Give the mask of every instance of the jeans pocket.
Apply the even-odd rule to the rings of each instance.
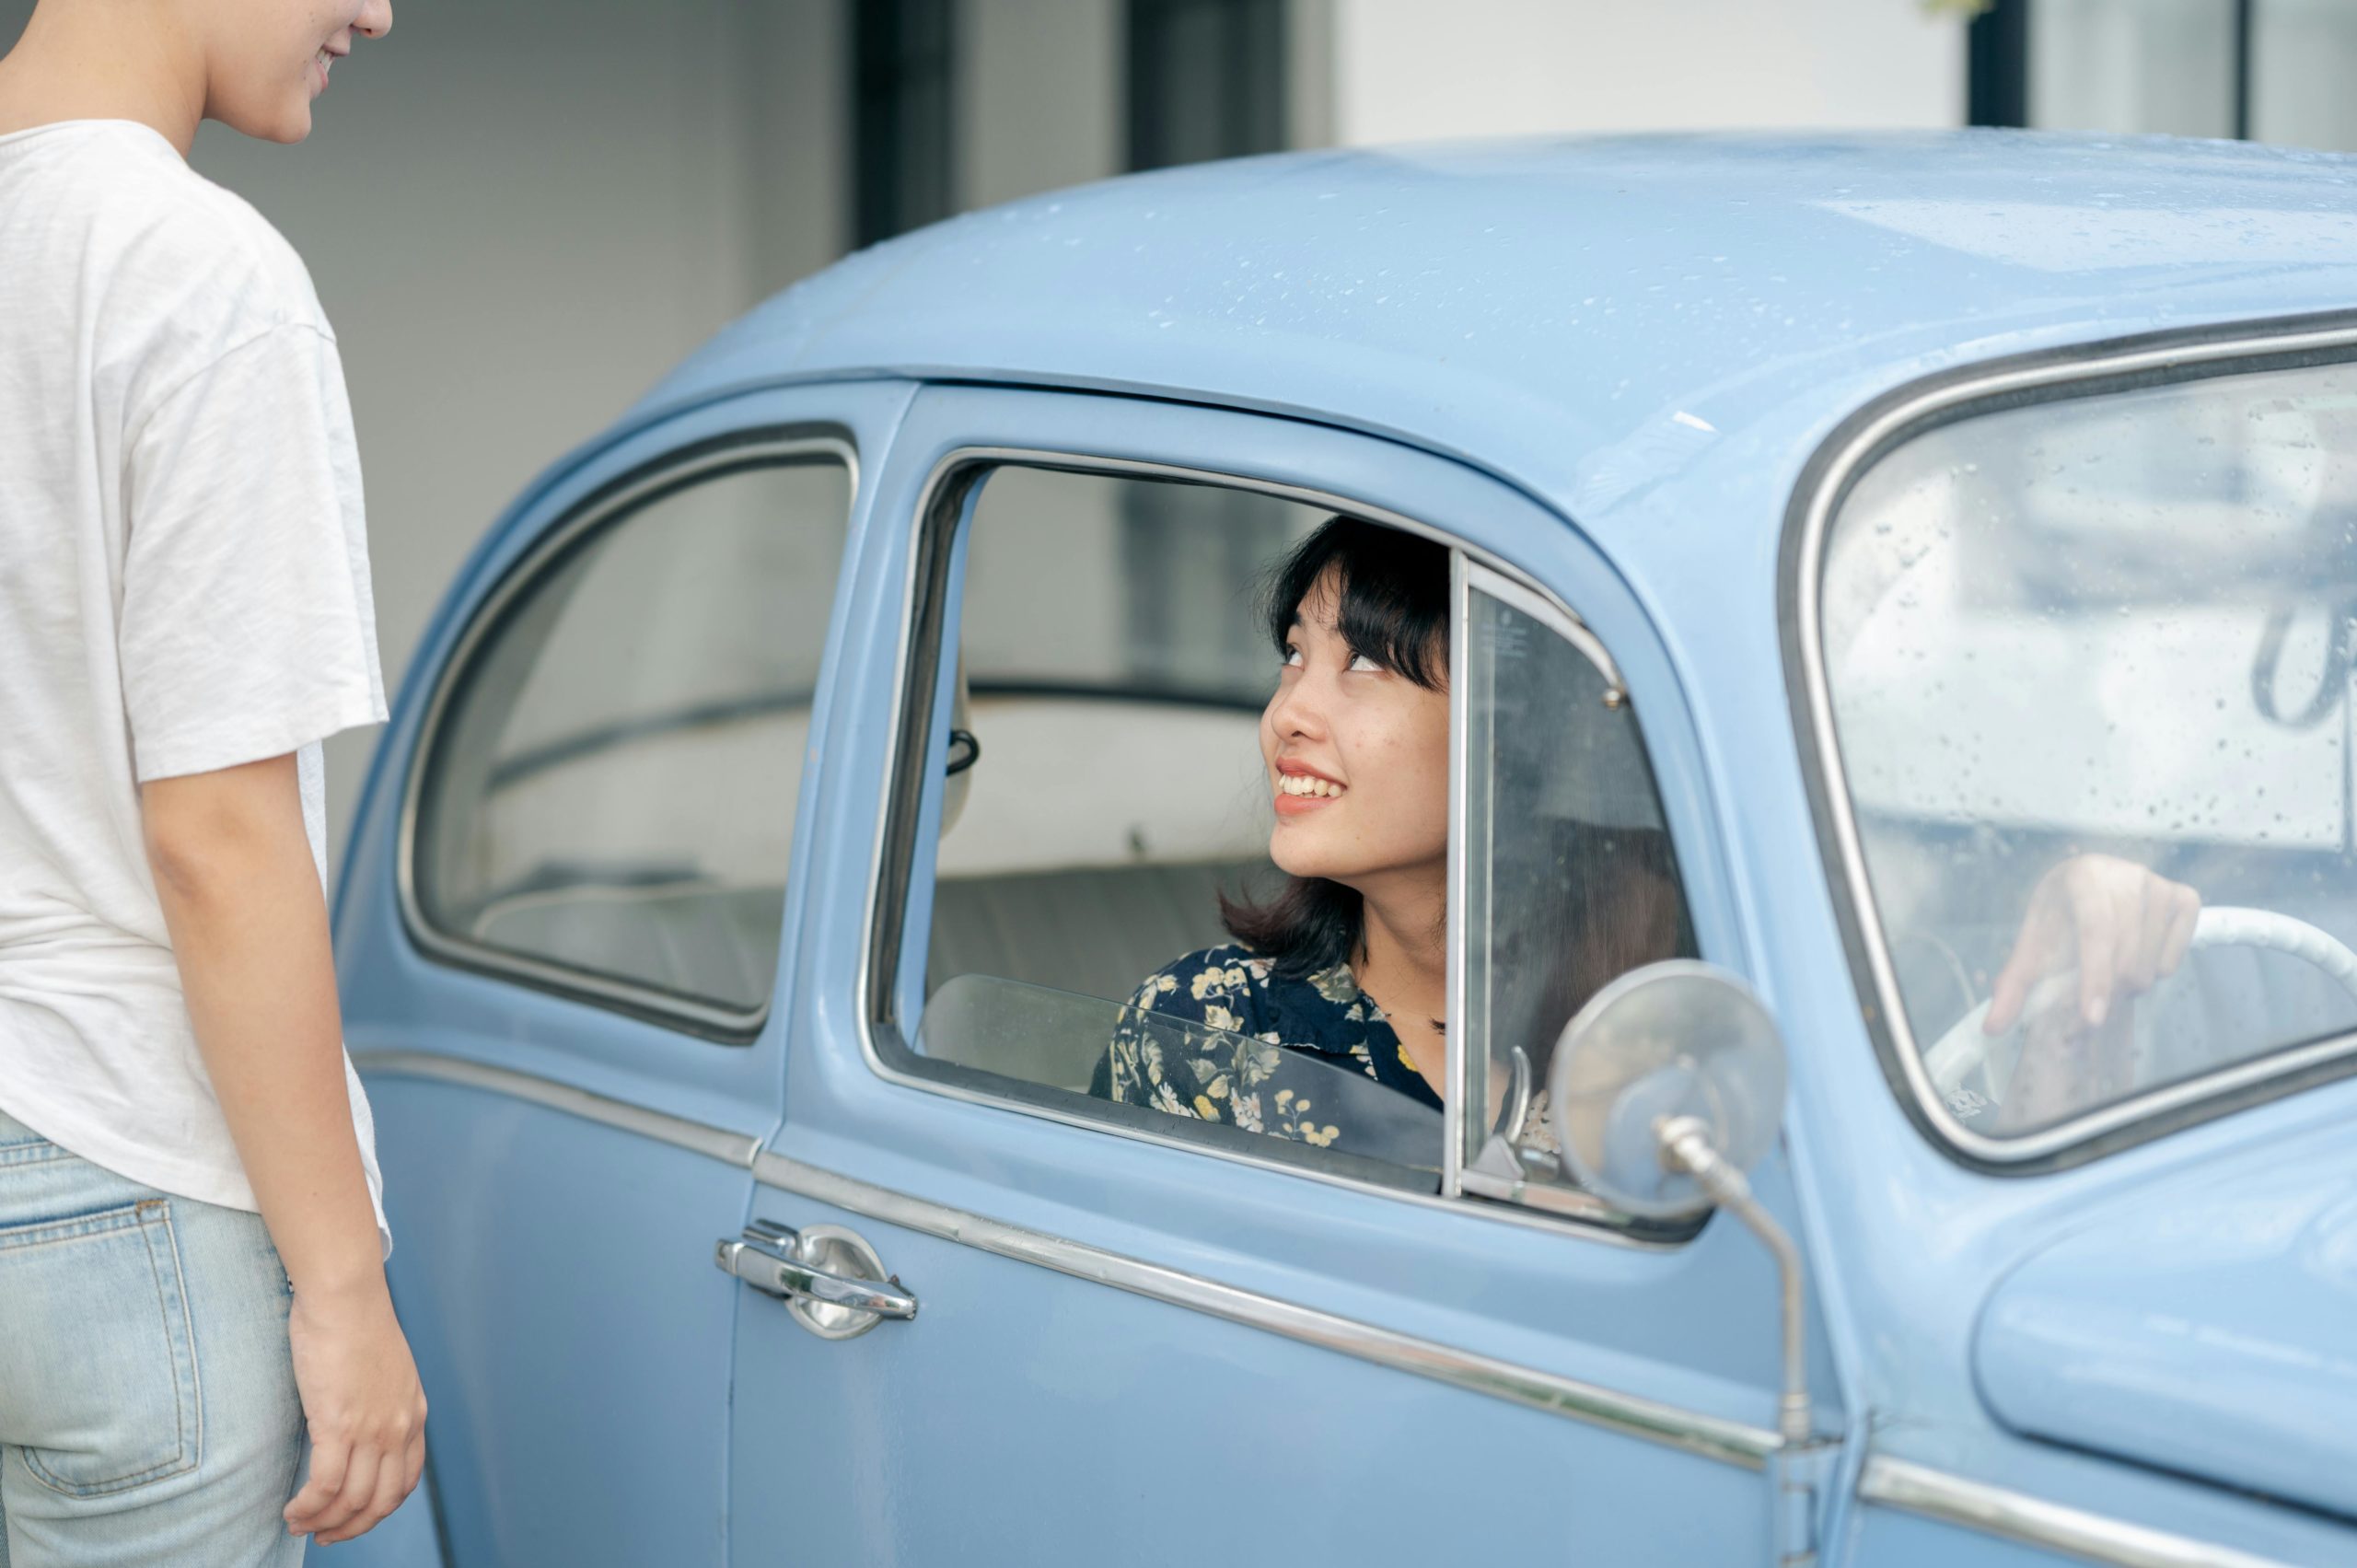
[[[43,1485],[73,1496],[114,1493],[184,1473],[198,1465],[202,1449],[201,1400],[190,1314],[168,1200],[148,1199],[117,1208],[0,1229],[0,1309],[8,1330],[0,1339],[0,1401],[8,1440],[21,1445],[27,1468]]]

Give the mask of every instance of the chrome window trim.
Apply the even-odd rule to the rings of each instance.
[[[1983,1166],[2000,1168],[2046,1161],[2137,1127],[2154,1136],[2203,1114],[2195,1108],[2216,1101],[2209,1115],[2235,1109],[2241,1093],[2279,1078],[2290,1093],[2302,1074],[2357,1058],[2357,1031],[2276,1051],[2099,1108],[2038,1132],[2001,1139],[1969,1130],[1951,1113],[1929,1080],[1908,1017],[1867,873],[1840,757],[1822,648],[1821,587],[1824,545],[1835,514],[1863,473],[1904,443],[1993,403],[2029,402],[2121,389],[2122,384],[2168,384],[2278,368],[2304,354],[2337,361],[2357,353],[2357,326],[2270,331],[2249,324],[2198,341],[2169,333],[2166,342],[2050,351],[2032,360],[1968,370],[1898,391],[1863,411],[1812,459],[1796,494],[1794,546],[1782,572],[1794,615],[1791,654],[1797,662],[1808,721],[1801,749],[1816,773],[1811,787],[1839,857],[1838,890],[1849,899],[1857,947],[1874,983],[1870,1003],[1887,1039],[1886,1073],[1895,1066],[1908,1086],[1911,1112],[1953,1150]],[[2108,1145],[2086,1150],[2085,1158],[2110,1152]]]
[[[2059,1504],[1884,1455],[1868,1456],[1858,1486],[1862,1501],[2121,1568],[2290,1568],[2281,1562]]]
[[[726,436],[658,458],[585,498],[518,556],[477,605],[438,671],[406,764],[397,832],[394,879],[402,927],[420,950],[457,967],[524,982],[636,1016],[678,1024],[726,1044],[747,1044],[766,1024],[772,998],[743,1011],[473,941],[435,927],[424,910],[416,888],[415,859],[426,771],[456,691],[490,633],[519,598],[538,585],[575,540],[622,517],[657,494],[736,470],[781,465],[813,456],[830,457],[843,464],[851,501],[842,522],[846,545],[860,491],[857,452],[846,435],[802,433],[822,428],[816,424],[769,428],[750,437]]]
[[[1613,692],[1625,692],[1625,680],[1604,645],[1577,615],[1548,597],[1523,585],[1518,579],[1480,565],[1472,565],[1469,574],[1469,588],[1496,600],[1539,623],[1579,652],[1595,667]]]
[[[1287,1175],[1382,1198],[1649,1251],[1678,1251],[1692,1236],[1666,1240],[1634,1235],[1620,1227],[1600,1203],[1596,1214],[1548,1211],[1512,1201],[1469,1202],[1447,1190],[1420,1192],[1111,1122],[1051,1107],[1033,1105],[903,1070],[884,1059],[873,1034],[879,983],[898,983],[876,971],[877,951],[886,909],[887,881],[913,650],[920,633],[919,595],[924,587],[924,534],[945,499],[965,500],[945,488],[971,470],[1014,466],[1134,478],[1161,479],[1264,494],[1326,510],[1344,512],[1430,540],[1516,593],[1515,602],[1555,629],[1574,628],[1601,651],[1577,614],[1502,560],[1448,533],[1387,508],[1311,488],[1167,463],[1039,448],[978,445],[952,448],[929,471],[911,513],[916,528],[901,588],[889,712],[893,717],[882,764],[887,792],[869,854],[857,982],[856,1028],[861,1053],[873,1074],[890,1083],[968,1103]],[[1617,668],[1607,656],[1600,663],[1619,685]],[[1460,1134],[1447,1124],[1444,1134],[1453,1147]]]
[[[1445,1016],[1459,1021],[1459,1029],[1445,1032],[1445,1067],[1447,1082],[1441,1198],[1457,1199],[1463,1196],[1469,1129],[1463,1109],[1469,1099],[1469,1052],[1461,1048],[1464,1020],[1468,1018],[1469,976],[1463,955],[1463,913],[1469,906],[1471,847],[1467,840],[1468,773],[1471,726],[1469,703],[1457,698],[1467,691],[1470,662],[1465,628],[1469,621],[1472,567],[1462,552],[1451,550],[1448,624],[1450,630],[1447,782],[1446,906],[1445,912]]]
[[[425,1079],[478,1089],[529,1102],[685,1150],[737,1167],[750,1169],[762,1144],[760,1138],[716,1128],[531,1074],[436,1053],[390,1048],[353,1051],[350,1055],[356,1071]]]
[[[1779,1441],[1772,1432],[1432,1342],[1097,1248],[941,1205],[765,1151],[753,1163],[757,1181],[868,1218],[1329,1350],[1342,1354],[1752,1470],[1761,1469]]]

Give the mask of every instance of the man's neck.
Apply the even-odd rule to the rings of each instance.
[[[16,48],[0,60],[0,134],[72,120],[110,119],[131,121],[155,128],[187,158],[203,112],[203,69],[195,47],[174,28],[169,9],[162,6],[65,5],[39,6]]]

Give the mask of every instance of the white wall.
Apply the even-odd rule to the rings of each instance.
[[[1963,27],[1952,14],[1935,16],[1913,0],[1322,0],[1332,7],[1335,140],[1346,145],[1466,135],[1694,128],[1815,126],[1950,126],[1962,123],[1965,85]]]

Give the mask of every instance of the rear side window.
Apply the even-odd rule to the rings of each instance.
[[[422,934],[446,952],[724,1026],[759,1018],[774,981],[795,805],[819,667],[847,524],[851,478],[840,457],[796,454],[671,476],[564,528],[495,596],[447,686],[420,785],[412,874]]]

